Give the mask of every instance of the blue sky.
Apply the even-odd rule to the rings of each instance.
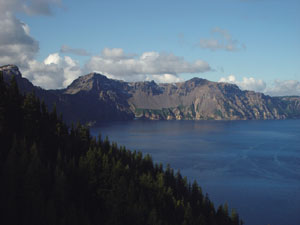
[[[59,88],[67,86],[76,77],[92,71],[100,72],[112,78],[131,81],[140,80],[154,80],[158,82],[175,82],[189,79],[193,77],[201,77],[209,80],[236,83],[240,88],[264,92],[271,95],[300,95],[300,2],[296,0],[235,0],[187,1],[151,0],[128,1],[112,0],[108,1],[32,0],[27,1],[13,0],[9,3],[5,0],[0,0],[0,7],[6,11],[6,20],[15,20],[15,23],[0,23],[0,27],[15,26],[15,29],[6,29],[10,35],[0,34],[0,64],[11,63],[17,64],[25,76],[36,84],[46,88]],[[21,46],[20,51],[25,57],[12,57],[16,52],[7,42],[8,37],[21,37],[15,42]],[[26,32],[16,29],[21,23]]]

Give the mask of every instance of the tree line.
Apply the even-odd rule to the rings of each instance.
[[[63,122],[62,117],[57,115],[55,105],[50,113],[43,101],[39,100],[34,93],[23,95],[19,94],[16,78],[12,78],[8,85],[3,79],[3,75],[0,71],[0,201],[0,224],[7,225],[24,224],[33,225],[38,224],[53,225],[76,224],[93,225],[99,224],[116,225],[121,224],[139,225],[143,224],[158,225],[236,225],[243,224],[235,210],[229,211],[227,204],[216,209],[208,196],[203,194],[201,189],[196,182],[191,183],[178,172],[169,167],[163,168],[162,164],[154,164],[149,155],[143,156],[141,152],[131,151],[112,143],[106,138],[91,136],[88,128],[78,123],[69,127]]]

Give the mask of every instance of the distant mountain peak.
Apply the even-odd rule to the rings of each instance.
[[[7,70],[18,69],[18,67],[16,65],[12,64],[8,64],[6,65],[0,66],[0,70]]]
[[[67,94],[75,94],[81,91],[99,91],[103,89],[110,89],[108,88],[115,85],[112,84],[124,82],[112,79],[107,78],[106,76],[95,72],[93,72],[86,75],[82,76],[81,76],[74,80],[67,88],[65,92]]]
[[[193,78],[184,82],[181,82],[188,86],[198,86],[205,85],[210,83],[214,83],[215,82],[209,81],[207,80],[202,78],[196,77]]]
[[[11,76],[16,75],[14,76],[22,77],[21,72],[20,72],[18,67],[17,66],[12,64],[7,64],[9,65],[0,66],[0,71],[2,71],[5,77],[6,76]]]
[[[13,74],[16,76],[18,84],[22,93],[26,93],[34,91],[40,98],[44,99],[47,105],[51,107],[56,102],[58,112],[62,112],[67,121],[95,122],[115,120],[130,120],[136,118],[155,120],[236,120],[259,119],[273,119],[300,118],[300,97],[294,97],[276,98],[252,91],[241,91],[237,85],[223,82],[214,82],[202,78],[196,77],[183,82],[171,83],[157,83],[153,81],[127,82],[119,80],[111,79],[99,73],[93,72],[75,79],[66,89],[58,90],[46,90],[40,89],[30,83],[26,78],[22,78],[21,74],[17,66],[13,65],[6,65],[0,67],[6,81],[10,80]]]
[[[91,78],[95,78],[98,79],[96,78],[108,79],[107,76],[104,75],[96,72],[92,72],[90,73],[84,76],[86,76]]]
[[[194,77],[188,81],[194,82],[198,82],[209,81],[206,79],[197,77]]]

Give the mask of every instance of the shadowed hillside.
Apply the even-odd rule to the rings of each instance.
[[[112,225],[138,225],[143,224],[160,225],[237,225],[242,224],[235,210],[230,213],[227,204],[216,209],[207,195],[203,195],[201,189],[195,181],[192,185],[179,172],[175,173],[169,166],[165,169],[160,165],[153,163],[150,155],[144,156],[139,152],[132,152],[123,147],[118,147],[116,143],[110,143],[108,138],[93,138],[86,127],[79,124],[69,127],[56,115],[56,107],[49,113],[46,106],[34,94],[20,95],[15,77],[12,78],[9,85],[3,81],[2,71],[0,73],[0,181],[0,224],[21,225],[32,225],[51,224],[62,225],[66,224],[89,225],[103,224]]]

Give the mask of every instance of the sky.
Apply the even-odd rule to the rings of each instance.
[[[0,65],[11,64],[17,65],[24,76],[37,85],[47,89],[66,88],[76,77],[93,72],[98,72],[110,78],[131,81],[153,80],[159,83],[166,82],[180,82],[196,77],[204,78],[213,81],[227,82],[237,84],[241,89],[259,91],[273,96],[300,95],[300,0],[189,0],[185,1],[169,0],[125,0],[88,0],[84,1],[58,0],[0,0]]]

